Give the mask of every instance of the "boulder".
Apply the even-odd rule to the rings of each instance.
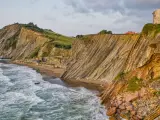
[[[134,92],[136,93],[129,93],[125,94],[124,99],[127,103],[128,102],[136,100],[139,96],[138,92]]]
[[[107,112],[107,116],[111,116],[115,114],[116,112],[116,107],[114,107],[110,108]]]
[[[124,102],[122,100],[118,100],[117,103],[118,106],[122,104]]]
[[[123,104],[118,107],[122,110],[124,110],[126,108],[124,104]]]
[[[142,97],[146,94],[146,90],[147,89],[143,88],[139,91],[139,96]]]

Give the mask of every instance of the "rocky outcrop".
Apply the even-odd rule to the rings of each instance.
[[[134,70],[135,68],[143,66],[146,62],[151,56],[154,51],[155,51],[154,48],[150,47],[149,44],[152,39],[148,37],[148,38],[143,37],[138,34],[134,35],[96,35],[88,36],[87,40],[77,40],[73,45],[73,55],[67,69],[65,74],[63,76],[64,79],[76,79],[74,80],[81,79],[87,79],[99,81],[106,81],[108,82],[113,80],[119,73],[123,72],[127,72],[131,70]],[[77,46],[79,46],[78,48],[77,50]]]
[[[102,101],[103,101],[105,105],[108,110],[107,115],[114,117],[112,116],[116,116],[115,115],[120,117],[120,116],[128,120],[140,120],[145,118],[147,120],[153,120],[159,116],[160,115],[159,110],[160,98],[157,96],[153,95],[149,88],[142,88],[141,90],[134,92],[125,91],[127,92],[121,92],[118,94],[114,96],[110,97],[110,94],[105,94],[105,96],[106,97],[102,96]],[[114,108],[114,113],[112,112],[112,114],[110,113]],[[105,90],[109,90],[108,88]],[[116,87],[115,89],[112,91],[115,91]],[[109,99],[105,99],[108,98],[109,96]],[[106,93],[105,91],[104,93]],[[125,87],[124,88],[125,90]],[[109,115],[108,113],[109,112]]]
[[[109,34],[95,35],[90,35],[86,36],[81,39],[76,41],[73,43],[72,56],[69,62],[65,73],[63,74],[62,79],[67,80],[82,81],[94,81],[104,85],[106,89],[100,94],[102,102],[106,107],[108,109],[107,114],[119,120],[122,117],[130,120],[138,120],[151,118],[150,116],[155,119],[160,116],[158,107],[159,108],[160,95],[159,88],[160,83],[159,81],[160,73],[159,75],[160,65],[159,61],[160,55],[160,36],[159,25],[147,24],[143,29],[141,34],[125,35],[113,35]]]
[[[45,36],[43,33],[34,31],[31,29],[24,27],[20,24],[15,24],[7,26],[0,30],[0,56],[2,56],[6,58],[11,58],[14,60],[18,60],[35,59],[39,59],[43,58],[47,59],[47,63],[50,64],[56,64],[57,66],[61,66],[62,61],[70,56],[70,50],[68,49],[59,48],[55,47],[54,43],[52,42],[55,40],[49,39],[51,38]]]
[[[110,82],[119,74],[123,72],[124,73],[134,70],[143,66],[150,61],[155,54],[159,54],[160,52],[159,47],[160,49],[160,34],[156,34],[158,33],[158,31],[153,29],[158,29],[159,25],[156,26],[148,24],[143,28],[142,34],[126,35],[113,35],[109,34],[95,35],[91,35],[87,36],[80,40],[76,40],[73,44],[72,55],[73,53],[71,60],[70,60],[66,71],[62,78],[67,79],[71,79],[78,80],[83,79],[87,80]]]
[[[159,29],[160,25],[147,24],[143,29],[142,34],[117,35],[119,34],[103,34],[82,36],[72,44],[72,50],[68,49],[63,49],[64,45],[61,46],[59,43],[55,45],[57,36],[53,38],[50,33],[46,35],[42,33],[38,32],[22,26],[17,24],[7,26],[0,30],[0,55],[15,60],[19,60],[30,62],[38,59],[45,58],[44,61],[48,60],[46,64],[51,65],[55,67],[61,67],[66,68],[66,70],[62,77],[63,80],[73,82],[80,84],[82,83],[85,84],[97,85],[104,88],[100,95],[102,102],[107,108],[107,115],[111,116],[111,118],[119,119],[124,118],[131,120],[151,119],[157,119],[160,115],[159,111],[160,97],[160,43],[160,31]],[[66,39],[62,36],[57,39],[63,38],[61,42]],[[65,46],[66,48],[70,48],[70,46]]]

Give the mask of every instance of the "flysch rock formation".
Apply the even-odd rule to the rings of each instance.
[[[40,59],[44,57],[46,60],[47,58],[47,62],[51,64],[57,64],[59,67],[63,58],[68,58],[66,57],[70,56],[70,50],[68,49],[56,48],[49,38],[43,35],[42,33],[34,31],[30,29],[26,28],[19,24],[11,24],[13,25],[9,25],[0,30],[0,56],[2,56],[5,58],[11,58],[14,60],[23,60],[23,61],[32,59],[36,60],[37,58]]]
[[[156,49],[149,46],[150,43],[152,39],[148,37],[148,38],[143,37],[138,34],[134,34],[136,35],[96,35],[90,36],[89,35],[88,40],[79,40],[74,42],[72,52],[73,50],[73,55],[67,69],[65,74],[63,76],[64,79],[86,79],[100,81],[104,81],[108,82],[113,80],[120,72],[126,72],[142,66],[149,60],[152,54]]]
[[[123,118],[130,120],[140,120],[144,119],[149,120],[158,120],[160,116],[160,61],[160,25],[149,24],[145,25],[141,33],[139,34],[103,34],[89,35],[83,36],[74,41],[71,50],[69,49],[58,48],[54,46],[54,41],[40,32],[37,32],[31,29],[26,28],[19,24],[15,24],[4,27],[0,31],[0,56],[7,58],[11,58],[14,60],[28,61],[32,61],[36,60],[40,58],[44,58],[47,60],[47,64],[56,66],[66,68],[65,72],[62,76],[62,79],[66,81],[73,81],[78,83],[83,82],[93,85],[94,82],[105,89],[101,92],[100,97],[102,102],[105,106],[107,110],[107,114],[111,119],[115,120]]]
[[[143,120],[141,119],[152,120],[157,119],[160,115],[160,79],[160,65],[159,61],[160,55],[160,36],[159,25],[150,24],[146,24],[140,34],[124,35],[114,35],[109,34],[99,35],[88,35],[83,38],[78,40],[73,43],[72,54],[65,73],[63,74],[62,79],[66,80],[83,81],[94,81],[104,85],[105,89],[100,95],[102,102],[107,108],[107,115],[112,117],[109,119],[118,120],[124,118],[128,120]]]

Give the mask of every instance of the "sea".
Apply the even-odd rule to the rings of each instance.
[[[96,96],[96,92],[87,89],[82,87],[70,87],[58,78],[51,77],[47,77],[41,74],[35,70],[26,66],[22,66],[13,64],[9,64],[6,60],[0,60],[0,120],[108,120],[104,106],[100,104],[100,99]]]

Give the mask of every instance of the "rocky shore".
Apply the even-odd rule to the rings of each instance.
[[[158,24],[146,24],[142,30],[141,34],[132,34],[128,35],[124,34],[101,34],[87,35],[77,39],[72,43],[73,39],[69,43],[70,46],[72,42],[71,48],[63,48],[67,46],[60,46],[55,45],[54,39],[48,38],[42,33],[25,28],[17,24],[6,27],[0,31],[0,55],[10,58],[15,61],[13,63],[21,65],[25,65],[33,68],[39,72],[52,76],[60,78],[70,85],[73,86],[83,86],[90,89],[99,90],[100,92],[100,98],[105,106],[107,110],[107,114],[111,120],[118,120],[124,118],[128,120],[158,120],[160,115],[160,53],[160,29],[159,31],[160,25]],[[64,40],[69,40],[72,38],[65,37],[61,35],[61,39],[60,43]],[[52,37],[56,37],[54,33],[51,33]],[[10,42],[15,39],[14,43]]]
[[[107,115],[112,117],[109,118],[112,120],[118,119],[119,120],[121,119],[119,118],[123,118],[129,120],[158,120],[158,118],[157,118],[160,114],[160,97],[152,94],[154,93],[148,90],[150,89],[146,88],[142,88],[141,90],[134,92],[125,92],[116,96],[112,98],[107,102],[106,100],[103,101],[108,111],[107,110]]]
[[[142,119],[149,120],[157,120],[160,118],[156,118],[160,115],[160,106],[159,108],[160,102],[160,98],[159,93],[155,94],[159,89],[158,85],[159,83],[160,82],[154,83],[149,87],[143,87],[137,91],[126,91],[127,86],[126,82],[122,82],[118,81],[111,83],[113,84],[108,84],[104,83],[104,84],[97,82],[89,81],[81,80],[77,81],[73,80],[64,80],[65,82],[68,86],[77,87],[81,86],[85,87],[89,89],[96,90],[100,91],[100,95],[98,95],[105,106],[107,110],[106,115],[110,116],[110,120],[120,120],[123,118],[127,120],[144,120]],[[27,63],[23,61],[15,61],[12,63],[16,64],[28,66],[34,69],[43,74],[60,78],[64,72],[66,70],[63,68],[56,68],[50,65],[42,64],[36,65],[38,64],[32,63]],[[156,89],[158,90],[156,92],[155,88]]]
[[[160,115],[159,109],[160,105],[160,57],[160,46],[159,42],[160,36],[159,25],[150,24],[146,24],[142,30],[141,34],[129,35],[90,35],[83,39],[77,41],[73,43],[73,47],[72,49],[73,53],[71,58],[67,65],[67,69],[62,77],[64,79],[77,81],[80,79],[87,81],[91,80],[94,82],[104,83],[104,90],[101,92],[100,97],[107,110],[107,114],[111,120],[120,120],[123,118],[129,120],[158,120]]]

